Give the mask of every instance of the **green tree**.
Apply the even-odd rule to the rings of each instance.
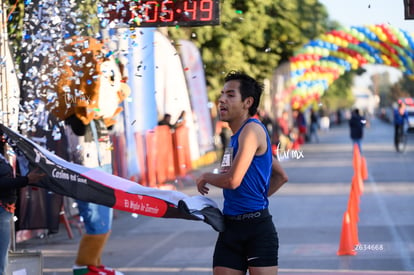
[[[403,77],[397,82],[393,84],[390,88],[390,93],[388,97],[387,96],[388,101],[385,102],[381,105],[387,106],[396,101],[400,98],[405,97],[414,97],[414,83],[413,78],[405,75],[403,75]]]
[[[7,16],[8,14],[7,23],[7,28],[9,40],[9,44],[12,52],[13,53],[17,63],[21,62],[20,58],[21,54],[21,45],[23,29],[24,2],[25,1],[19,1],[15,0],[13,1],[9,1],[9,5],[7,7]]]
[[[351,89],[354,76],[357,73],[353,71],[349,71],[343,75],[333,82],[325,92],[321,99],[324,109],[330,112],[345,108],[350,108],[354,104],[355,100]]]
[[[380,106],[390,106],[394,101],[393,97],[393,93],[397,94],[399,89],[396,85],[393,89],[390,78],[390,74],[388,72],[384,72],[382,73],[377,73],[372,75],[371,77],[372,85],[371,84],[369,88],[376,94],[379,95],[380,99]]]
[[[97,16],[98,6],[98,0],[84,0],[80,1],[76,1],[75,11],[77,19],[77,31],[79,35],[85,35],[93,37],[99,36],[100,31],[99,20]]]

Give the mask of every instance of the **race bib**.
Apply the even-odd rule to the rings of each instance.
[[[224,152],[221,164],[220,171],[222,173],[223,173],[227,172],[230,168],[232,164],[233,156],[233,147],[226,147]]]

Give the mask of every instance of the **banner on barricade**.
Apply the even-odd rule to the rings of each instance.
[[[40,168],[46,175],[42,181],[38,182],[35,186],[50,190],[58,194],[89,202],[103,205],[120,210],[152,217],[165,218],[174,218],[192,220],[201,220],[212,226],[217,231],[224,231],[223,215],[214,201],[204,196],[189,196],[181,192],[170,190],[162,190],[143,186],[135,182],[95,169],[69,162],[57,156],[23,136],[0,124],[0,128],[6,135],[6,140],[16,153],[17,157],[28,162],[29,169]]]

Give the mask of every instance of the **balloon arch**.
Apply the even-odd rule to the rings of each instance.
[[[413,61],[414,57],[414,41],[409,32],[384,24],[359,27],[344,28],[328,32],[311,41],[305,45],[290,59],[291,67],[291,76],[286,92],[291,95],[291,104],[293,109],[307,109],[313,102],[317,102],[331,83],[342,75],[347,71],[357,69],[365,64],[378,64],[385,65],[397,68],[407,75],[413,75],[414,67]]]

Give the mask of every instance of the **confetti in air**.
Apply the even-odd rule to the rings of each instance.
[[[93,86],[99,79],[99,73],[93,65],[80,56],[84,54],[81,49],[88,49],[88,42],[79,42],[78,49],[74,56],[70,56],[64,51],[67,46],[76,42],[76,37],[84,35],[85,29],[92,29],[91,24],[84,22],[83,26],[79,23],[84,21],[85,16],[82,12],[77,10],[76,1],[66,0],[59,1],[54,0],[36,1],[26,0],[23,22],[22,47],[22,71],[20,75],[22,87],[22,102],[20,109],[19,124],[22,130],[35,132],[37,126],[46,129],[44,124],[48,122],[39,118],[58,108],[59,104],[56,87],[60,78],[65,72],[65,68],[70,67],[73,73],[72,80],[79,85],[84,77],[89,76],[85,82],[87,86]],[[87,16],[91,18],[97,16],[101,27],[112,27],[122,23],[120,19],[108,20],[107,14],[116,12],[128,18],[128,13],[132,13],[132,20],[138,25],[144,18],[145,5],[137,4],[141,1],[116,1],[110,2],[103,0],[97,2],[97,14]],[[139,45],[135,40],[139,35],[143,35],[142,31],[137,31],[132,23],[130,28],[119,37],[111,36],[112,40],[130,40],[132,47],[147,47],[147,45]],[[69,96],[66,104],[68,109],[76,100],[71,95],[81,96],[85,92],[81,90],[75,90],[67,85],[65,93]],[[121,54],[114,50],[108,50],[103,54],[102,58],[117,57]],[[140,71],[145,70],[145,65],[141,63],[137,68],[136,77],[142,77]],[[55,140],[62,135],[53,133]],[[95,30],[96,37],[102,37]],[[88,70],[79,69],[87,66]],[[115,43],[110,41],[107,43]]]

